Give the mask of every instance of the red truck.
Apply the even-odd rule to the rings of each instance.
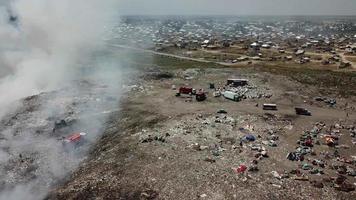
[[[193,88],[189,87],[180,87],[178,92],[177,95],[178,96],[180,96],[182,94],[187,94],[192,95],[193,93]]]
[[[193,88],[189,87],[180,87],[179,90],[180,93],[183,94],[193,94]]]
[[[184,87],[180,87],[176,95],[177,97],[183,95],[181,94],[188,95],[195,95],[197,101],[202,101],[206,100],[207,96],[206,98],[206,93],[201,88],[197,93],[196,90],[191,87],[187,87],[183,86]]]
[[[202,89],[200,90],[196,93],[196,100],[198,101],[202,101],[206,100],[207,96],[206,98],[206,94]]]

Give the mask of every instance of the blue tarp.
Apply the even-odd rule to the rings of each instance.
[[[245,139],[249,141],[255,141],[256,139],[254,135],[249,134],[245,136]]]

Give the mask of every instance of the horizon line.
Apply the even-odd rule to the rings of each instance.
[[[242,14],[238,15],[232,14],[124,14],[120,16],[222,16],[241,17],[267,17],[265,16],[272,17],[303,17],[307,16],[318,17],[356,17],[356,14],[354,15],[332,14],[334,15],[316,14],[309,14],[305,15],[299,14],[287,15],[281,14],[277,15],[265,14]]]

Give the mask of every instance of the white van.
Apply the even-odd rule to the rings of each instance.
[[[240,96],[236,93],[231,91],[225,91],[223,94],[223,96],[227,99],[228,99],[235,101],[239,101],[241,100]]]

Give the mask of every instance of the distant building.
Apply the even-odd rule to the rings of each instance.
[[[253,42],[255,43],[250,44],[250,47],[256,49],[260,47],[260,46],[257,42]]]
[[[262,48],[265,48],[268,49],[272,47],[268,44],[264,44],[263,43]]]
[[[296,56],[304,55],[305,54],[305,50],[297,50],[295,53]]]

